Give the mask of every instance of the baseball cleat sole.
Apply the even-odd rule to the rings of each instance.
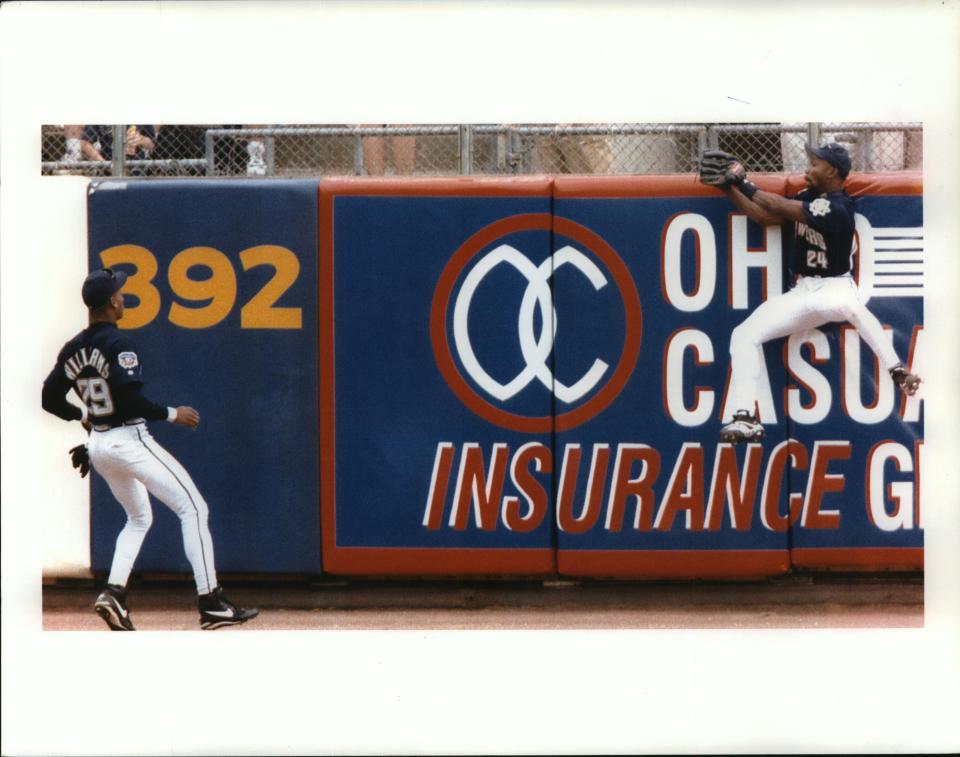
[[[135,629],[132,623],[128,618],[126,621],[126,625],[116,612],[110,607],[106,605],[99,605],[94,608],[96,612],[107,624],[111,631],[134,631]]]
[[[909,375],[901,386],[902,391],[908,396],[912,396],[916,394],[922,381],[922,380],[919,376]]]
[[[738,429],[732,429],[730,430],[721,430],[720,435],[720,441],[723,443],[729,443],[733,444],[757,442],[762,441],[765,436],[765,432],[761,429],[757,431],[746,433]]]
[[[259,616],[259,609],[243,609],[240,615],[229,618],[211,618],[205,619],[201,618],[201,630],[215,630],[222,627],[242,624]]]

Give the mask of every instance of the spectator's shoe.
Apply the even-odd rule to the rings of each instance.
[[[731,422],[722,427],[720,434],[720,442],[736,444],[744,442],[759,442],[764,438],[765,434],[763,427],[752,414],[744,410],[740,410],[735,413]]]
[[[112,631],[134,631],[135,629],[129,616],[129,612],[125,605],[126,591],[123,587],[108,584],[104,590],[96,599],[94,607],[97,614],[105,621]]]
[[[66,139],[66,150],[60,162],[69,163],[74,163],[80,161],[82,156],[81,151],[80,141],[77,139]]]
[[[265,147],[262,142],[254,141],[250,141],[246,148],[249,158],[246,169],[247,175],[256,176],[266,176]]]
[[[901,362],[889,370],[892,379],[905,395],[912,396],[916,393],[922,380],[919,376],[908,372],[906,368]]]
[[[205,630],[212,630],[223,626],[239,624],[256,617],[259,613],[259,609],[253,608],[241,608],[232,603],[224,596],[222,588],[218,586],[208,594],[199,596],[200,627]]]

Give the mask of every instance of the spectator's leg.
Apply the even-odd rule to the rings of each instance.
[[[576,172],[580,173],[601,174],[608,174],[612,160],[612,155],[608,145],[606,137],[599,135],[583,135],[578,138],[579,146],[579,159]]]
[[[363,159],[365,174],[372,176],[376,176],[383,175],[385,166],[385,145],[383,137],[365,137],[362,139],[363,147]]]
[[[582,149],[581,140],[581,136],[567,135],[559,138],[559,150],[562,156],[562,171],[571,174],[587,174],[591,172],[590,168],[585,159]]]
[[[263,138],[259,137],[249,139],[246,148],[248,158],[246,169],[247,175],[256,176],[262,176],[266,175],[266,163],[265,159],[266,153]],[[245,128],[266,128],[262,125],[245,125]]]
[[[81,142],[83,138],[84,125],[64,125],[65,151],[62,161],[67,162],[76,162],[82,159],[81,150]]]
[[[557,143],[558,136],[552,135],[542,135],[537,138],[537,149],[540,165],[540,171],[543,173],[560,173],[564,172],[563,157]]]
[[[412,175],[414,171],[416,147],[416,138],[411,136],[398,137],[391,138],[391,145],[394,170],[396,175]]]

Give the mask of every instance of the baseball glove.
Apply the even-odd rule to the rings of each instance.
[[[734,156],[721,150],[709,150],[702,153],[699,162],[698,175],[700,182],[706,185],[721,187],[731,183],[732,176],[728,174],[733,166],[739,167],[742,173],[742,163]]]
[[[88,474],[91,467],[88,449],[86,444],[81,444],[69,450],[73,467],[78,470],[82,478]]]

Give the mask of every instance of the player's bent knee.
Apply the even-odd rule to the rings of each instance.
[[[735,328],[731,334],[729,351],[731,356],[735,356],[738,353],[756,347],[756,341],[753,337],[748,328],[745,328],[745,324],[741,324]]]
[[[128,515],[127,524],[131,527],[145,532],[152,526],[153,518],[152,512],[148,511],[148,512],[132,516]]]
[[[854,323],[858,318],[858,314],[856,310],[848,305],[844,304],[840,304],[835,311],[838,317],[838,320]]]

